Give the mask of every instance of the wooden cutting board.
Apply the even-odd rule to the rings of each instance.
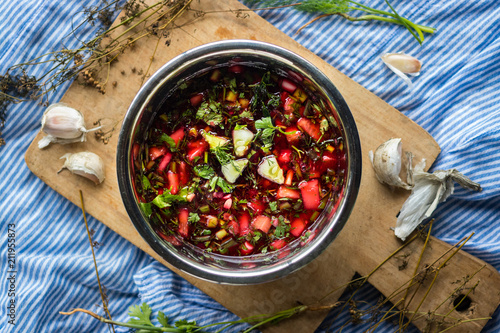
[[[192,6],[207,11],[224,11],[206,15],[193,21],[192,12],[182,18],[187,24],[172,31],[170,47],[159,42],[149,74],[175,56],[197,45],[217,40],[239,38],[266,41],[288,48],[312,62],[331,79],[343,95],[355,118],[361,138],[363,162],[362,182],[357,202],[348,223],[333,244],[319,257],[303,269],[278,281],[256,286],[228,286],[203,281],[180,272],[161,259],[141,238],[128,218],[119,193],[115,168],[115,153],[120,123],[107,145],[90,136],[87,142],[63,146],[55,144],[44,150],[39,150],[36,145],[42,135],[36,137],[26,153],[26,163],[33,173],[79,207],[79,188],[83,191],[88,213],[137,246],[182,276],[236,314],[242,317],[287,309],[300,303],[307,304],[315,303],[330,291],[337,290],[322,300],[322,304],[334,303],[356,272],[363,276],[367,274],[402,244],[394,235],[391,227],[395,226],[396,215],[409,193],[404,191],[393,191],[377,182],[368,158],[368,151],[373,150],[381,143],[392,137],[401,137],[404,150],[412,151],[418,160],[426,158],[430,166],[441,150],[429,134],[405,116],[316,56],[254,13],[246,11],[247,18],[238,17],[232,10],[246,8],[235,0],[212,1],[202,0]],[[430,293],[418,310],[423,313],[434,310],[441,303],[438,313],[448,313],[453,307],[453,298],[449,298],[463,279],[480,270],[459,293],[465,294],[473,284],[479,283],[469,295],[472,304],[462,311],[452,311],[450,316],[468,321],[450,332],[479,332],[488,320],[472,320],[490,317],[500,302],[500,276],[495,268],[461,250],[440,273]],[[106,94],[102,95],[95,90],[75,83],[62,98],[62,102],[79,109],[85,116],[89,128],[94,121],[104,118],[120,121],[142,83],[142,75],[147,71],[158,40],[152,38],[138,42],[134,48],[124,53],[110,69],[108,82]],[[387,296],[412,278],[424,241],[419,239],[387,262],[369,279],[370,283]],[[104,159],[106,167],[106,180],[101,186],[95,186],[89,181],[66,172],[57,173],[63,163],[58,159],[67,152],[93,151]],[[328,313],[323,311],[299,316],[274,327],[266,328],[265,332],[313,332]],[[432,237],[419,266],[430,264],[451,246]],[[417,292],[410,309],[415,309],[431,282],[431,276]],[[422,317],[414,323],[423,331],[428,321]],[[393,301],[399,300],[403,295],[398,295]]]

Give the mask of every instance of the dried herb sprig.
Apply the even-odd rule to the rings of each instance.
[[[370,7],[358,2],[350,0],[305,0],[301,1],[293,0],[251,0],[249,1],[263,6],[286,5],[293,5],[294,9],[301,11],[322,14],[299,28],[298,32],[308,25],[317,20],[328,16],[337,15],[342,17],[350,21],[380,21],[404,26],[421,45],[424,40],[424,33],[434,33],[436,29],[428,26],[417,24],[399,15],[393,6],[386,0],[385,1],[391,11],[382,10]],[[348,12],[364,12],[365,14],[358,16],[352,16],[347,14]],[[256,10],[259,8],[252,8]]]
[[[109,27],[112,18],[117,11],[123,10],[124,15],[119,23],[109,28],[101,28],[94,37],[87,41],[82,41],[80,45],[73,49],[64,48],[60,50],[44,54],[23,63],[16,64],[7,69],[6,73],[0,77],[0,147],[5,143],[1,136],[1,132],[7,116],[7,107],[14,103],[18,103],[28,100],[38,100],[42,103],[47,103],[49,94],[57,89],[61,84],[76,79],[82,83],[95,88],[101,93],[105,93],[110,69],[112,65],[125,50],[134,46],[136,42],[144,38],[151,37],[168,39],[170,31],[174,26],[174,21],[188,9],[193,0],[159,0],[149,5],[143,0],[129,0],[120,6],[118,0],[102,0],[99,5],[84,9],[85,19],[76,26],[72,30],[65,38],[73,37],[79,28],[86,24],[99,24],[105,27]],[[29,69],[41,65],[49,64],[50,68],[40,77],[28,76]]]

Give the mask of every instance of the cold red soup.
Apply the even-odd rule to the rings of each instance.
[[[149,129],[144,142],[137,142],[133,145],[134,185],[142,211],[149,217],[153,228],[162,239],[177,245],[181,239],[209,252],[234,256],[243,256],[268,252],[283,248],[295,240],[307,242],[314,234],[309,230],[329,200],[338,201],[344,183],[346,157],[340,130],[323,115],[329,112],[322,109],[321,103],[303,87],[289,79],[250,67],[235,65],[216,69],[182,84],[165,103]]]

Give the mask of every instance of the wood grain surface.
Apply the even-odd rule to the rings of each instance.
[[[417,159],[426,158],[429,166],[441,151],[433,138],[420,127],[398,111],[335,69],[251,11],[248,18],[238,17],[232,10],[247,8],[235,0],[203,1],[192,4],[193,8],[216,12],[194,20],[191,11],[179,20],[181,27],[172,31],[170,46],[160,43],[156,52],[157,39],[152,38],[139,41],[133,49],[125,52],[109,72],[109,82],[116,82],[116,86],[108,85],[106,94],[102,95],[93,89],[74,82],[61,101],[78,109],[84,114],[88,125],[102,118],[118,121],[118,126],[107,145],[90,136],[85,143],[66,145],[52,145],[41,151],[36,145],[43,134],[39,133],[26,153],[26,163],[33,173],[62,195],[79,206],[80,202],[78,189],[82,189],[88,213],[201,289],[237,315],[246,316],[283,310],[298,304],[315,304],[330,292],[329,296],[321,300],[321,304],[330,304],[335,302],[356,272],[363,276],[369,273],[386,258],[402,245],[390,228],[395,226],[397,213],[409,193],[405,191],[394,191],[378,183],[367,156],[369,150],[374,150],[381,143],[392,137],[402,137],[403,149],[414,153]],[[363,167],[361,188],[355,207],[347,224],[333,244],[321,255],[306,267],[291,275],[270,283],[252,286],[227,286],[204,281],[180,272],[160,258],[141,238],[128,218],[119,193],[115,168],[115,155],[120,121],[142,83],[142,75],[150,74],[173,57],[191,48],[207,42],[234,38],[266,41],[288,48],[312,62],[332,80],[346,100],[356,120],[362,145]],[[431,284],[441,259],[428,270],[429,276],[418,289],[413,286],[409,295],[416,291],[409,309],[424,313],[438,309],[437,313],[446,314],[466,322],[448,332],[480,332],[488,319],[474,320],[474,318],[488,318],[500,303],[500,276],[495,268],[460,250],[439,273],[429,293],[420,306],[420,301]],[[369,282],[396,304],[405,293],[393,294],[397,289],[408,283],[414,274],[424,241],[420,237],[383,265],[370,277]],[[96,187],[89,181],[65,171],[57,173],[64,162],[58,159],[67,152],[93,151],[103,158],[106,166],[106,181]],[[273,327],[266,328],[265,332],[313,332],[327,315],[326,310],[298,316]],[[450,249],[450,245],[431,237],[417,272],[427,264],[431,264]],[[462,311],[452,311],[455,295],[467,293],[474,285],[474,290],[469,295],[472,304]],[[423,331],[428,324],[425,316],[417,316],[414,324]],[[475,274],[460,290],[456,291],[459,282]],[[146,73],[154,53],[154,58],[148,73]]]

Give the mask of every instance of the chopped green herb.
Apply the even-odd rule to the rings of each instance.
[[[204,101],[199,107],[196,114],[196,118],[204,121],[205,123],[210,124],[215,126],[220,125],[223,120],[221,113],[221,107],[219,102],[209,101],[210,102]]]
[[[201,165],[196,165],[193,169],[194,173],[199,177],[206,179],[211,179],[215,174],[215,173],[214,169],[207,164],[203,164]]]
[[[154,204],[158,207],[160,208],[164,208],[169,207],[174,203],[183,202],[187,202],[187,200],[185,196],[181,195],[172,195],[168,189],[162,194],[157,196],[152,202]]]
[[[175,151],[176,149],[176,144],[174,140],[168,135],[164,133],[164,134],[161,135],[160,140],[161,141],[165,143],[169,146],[172,151]]]
[[[195,223],[199,221],[200,221],[200,216],[196,213],[191,212],[189,213],[188,222],[191,223]]]

